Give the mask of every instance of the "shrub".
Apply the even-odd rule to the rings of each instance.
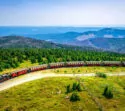
[[[66,93],[69,93],[75,91],[80,91],[78,92],[82,91],[82,89],[80,83],[75,83],[77,82],[73,83],[72,87],[71,89],[70,84],[66,86]]]
[[[60,70],[57,70],[57,74],[59,71]]]
[[[67,73],[67,71],[64,71],[64,73]]]
[[[80,83],[75,83],[77,82],[73,83],[72,90],[73,91],[82,91],[82,89]]]
[[[80,70],[77,71],[80,72]]]
[[[66,93],[70,93],[71,89],[70,91],[70,85],[71,84],[67,85],[67,89]]]
[[[77,89],[78,91],[82,91],[82,89],[80,83],[77,84]]]
[[[97,77],[106,78],[107,78],[107,75],[105,73],[97,72],[96,75]]]
[[[80,101],[80,96],[75,92],[73,92],[70,98],[70,101],[75,102],[76,101]]]
[[[104,96],[109,99],[113,98],[113,94],[111,90],[111,88],[110,88],[107,86],[106,86],[103,93]]]
[[[77,82],[73,83],[72,90],[73,91],[75,91],[77,88],[77,83],[75,83]]]

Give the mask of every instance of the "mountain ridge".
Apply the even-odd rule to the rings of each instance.
[[[10,43],[6,44],[3,43],[5,42],[3,39],[0,45],[0,47],[14,47],[16,46],[12,43],[14,42],[18,44],[16,45],[19,47],[26,47],[45,48],[60,48],[74,47],[74,48],[78,46],[78,47],[82,47],[84,49],[85,47],[89,47],[90,50],[91,48],[90,47],[93,47],[93,49],[100,49],[110,51],[122,53],[125,53],[125,30],[123,29],[107,28],[103,28],[97,31],[92,31],[80,32],[71,31],[64,33],[59,33],[53,34],[55,33],[49,34],[37,34],[33,35],[27,34],[30,36],[22,36],[24,37],[23,39],[26,39],[24,43],[23,41],[25,40],[21,40],[20,42],[15,40],[13,41],[11,40],[9,41]],[[11,39],[16,35],[12,35],[7,37],[11,37]],[[10,46],[7,44],[10,44],[11,42],[11,45]],[[2,39],[1,36],[0,39]],[[29,39],[26,38],[28,37]],[[8,39],[7,40],[8,42]],[[24,44],[21,44],[22,43]]]
[[[2,36],[4,37],[0,37],[0,48],[62,48],[66,49],[81,50],[97,50],[97,49],[90,47],[82,47],[70,45],[64,44],[55,43],[43,40],[39,40],[27,37],[19,36]]]

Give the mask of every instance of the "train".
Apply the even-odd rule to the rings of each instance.
[[[57,68],[68,67],[75,67],[90,66],[120,66],[125,67],[125,61],[74,61],[72,62],[63,62],[53,63],[45,64],[37,66],[32,67],[19,70],[5,74],[0,75],[0,83],[1,83],[10,79],[17,77],[21,75],[28,74],[28,73],[42,70],[51,69]]]

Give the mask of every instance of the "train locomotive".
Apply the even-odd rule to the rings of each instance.
[[[122,61],[75,61],[73,62],[65,62],[53,63],[45,64],[41,65],[28,68],[23,69],[16,71],[6,74],[0,75],[0,83],[5,81],[19,76],[22,75],[32,72],[43,70],[50,69],[58,68],[67,67],[75,67],[90,66],[120,66],[125,67],[125,61],[120,62]]]

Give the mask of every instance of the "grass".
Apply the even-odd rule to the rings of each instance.
[[[37,63],[32,64],[30,61],[25,61],[18,66],[20,67],[15,68],[11,68],[3,70],[5,71],[0,72],[0,74],[3,74],[11,72],[22,69],[23,68],[25,68],[33,66],[37,66],[39,64]]]
[[[62,73],[62,74],[71,73],[75,73],[73,74],[77,73],[75,74],[79,73],[77,74],[84,73],[97,73],[98,72],[103,73],[107,73],[111,72],[109,73],[114,72],[125,72],[125,67],[105,67],[97,66],[93,67],[85,66],[84,67],[80,67],[68,68],[64,68],[52,69],[41,71],[44,73],[53,73],[51,72],[59,74]]]
[[[101,72],[102,73],[98,72],[96,74],[97,77],[107,78],[107,75],[106,74]]]
[[[8,90],[0,92],[0,111],[49,111],[98,111],[98,107],[96,103],[94,102],[89,94],[89,92],[85,90],[85,89],[82,85],[83,91],[79,92],[78,93],[80,97],[80,101],[74,102],[70,102],[70,100],[66,98],[72,95],[70,94],[72,93],[66,94],[66,86],[70,84],[71,85],[79,79],[73,78],[60,77],[58,78],[46,78],[33,81],[26,83],[22,85],[16,86]],[[125,101],[125,76],[121,76],[117,77],[107,77],[106,79],[102,78],[92,77],[84,77],[80,78],[80,82],[83,83],[86,88],[87,88],[103,107],[105,111],[125,111],[125,105],[124,107]],[[113,88],[113,92],[114,96],[113,99],[106,99],[102,94],[104,90],[104,89],[107,84],[111,87]]]

